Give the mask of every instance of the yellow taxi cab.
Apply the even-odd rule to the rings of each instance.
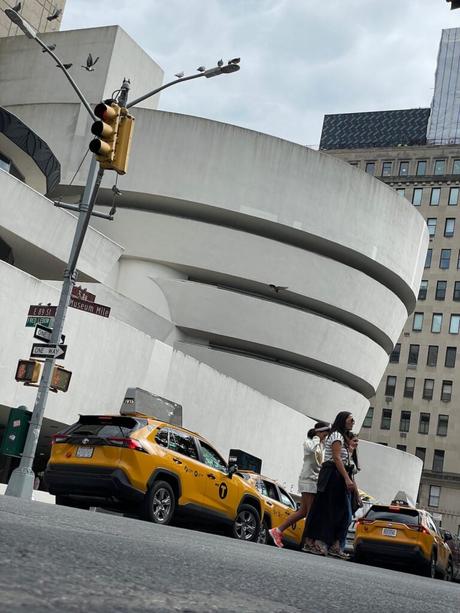
[[[240,470],[239,473],[246,479],[253,484],[264,498],[265,502],[265,512],[262,518],[258,541],[261,545],[270,543],[268,532],[270,528],[278,526],[288,518],[291,514],[297,510],[297,504],[293,498],[277,481],[247,470]],[[303,533],[305,525],[305,519],[301,519],[283,532],[283,541],[292,546],[299,548],[301,545]]]
[[[137,413],[129,415],[82,415],[78,422],[53,437],[51,455],[45,473],[45,479],[50,493],[55,495],[57,504],[82,508],[93,506],[136,513],[158,524],[170,524],[177,514],[196,515],[209,521],[229,525],[235,538],[248,541],[257,541],[261,518],[264,514],[264,501],[257,489],[238,474],[236,465],[229,466],[207,440],[197,434],[180,427]]]
[[[377,504],[371,506],[363,518],[357,519],[354,543],[354,561],[386,561],[390,563],[407,565],[430,577],[444,578],[448,580],[452,580],[452,557],[451,552],[441,536],[430,514],[424,510],[414,508],[405,504],[392,504],[388,506]]]

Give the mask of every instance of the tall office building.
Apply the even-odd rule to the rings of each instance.
[[[24,19],[39,33],[52,32],[59,30],[66,0],[21,0],[20,16]],[[0,37],[14,36],[22,33],[17,26],[13,24],[10,20],[4,13],[4,9],[16,7],[18,2],[11,0],[5,0],[0,3]],[[57,14],[59,13],[57,17],[49,21],[48,18]]]
[[[459,127],[460,99],[457,88],[460,60],[460,29],[443,30],[438,59],[433,100],[431,108],[331,115],[325,116],[320,147],[327,152],[376,177],[410,201],[426,220],[430,238],[416,309],[409,319],[391,355],[389,365],[370,407],[361,431],[362,438],[416,454],[424,463],[418,503],[435,514],[444,528],[460,534],[460,377],[456,369],[460,329],[460,222],[459,218],[460,172],[460,132]],[[395,261],[403,255],[394,250]]]

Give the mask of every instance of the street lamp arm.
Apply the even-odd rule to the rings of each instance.
[[[177,79],[166,84],[149,92],[129,103],[126,108],[129,108],[137,104],[169,87],[179,83],[198,78],[206,76],[205,72]]]

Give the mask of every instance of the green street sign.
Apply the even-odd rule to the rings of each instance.
[[[33,316],[29,316],[26,321],[25,327],[34,327],[38,324],[45,326],[49,328],[53,328],[55,317],[47,317]]]

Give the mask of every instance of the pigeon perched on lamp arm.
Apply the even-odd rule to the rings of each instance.
[[[53,14],[48,16],[46,19],[50,22],[59,18],[62,12],[62,9],[56,9],[54,13]]]
[[[13,10],[17,13],[19,13],[22,7],[22,3],[20,2],[19,2],[13,7],[12,11]]]
[[[48,51],[46,50],[52,51],[56,48],[56,44],[50,44],[52,45],[47,45],[47,49],[42,49],[42,53],[44,53]]]

